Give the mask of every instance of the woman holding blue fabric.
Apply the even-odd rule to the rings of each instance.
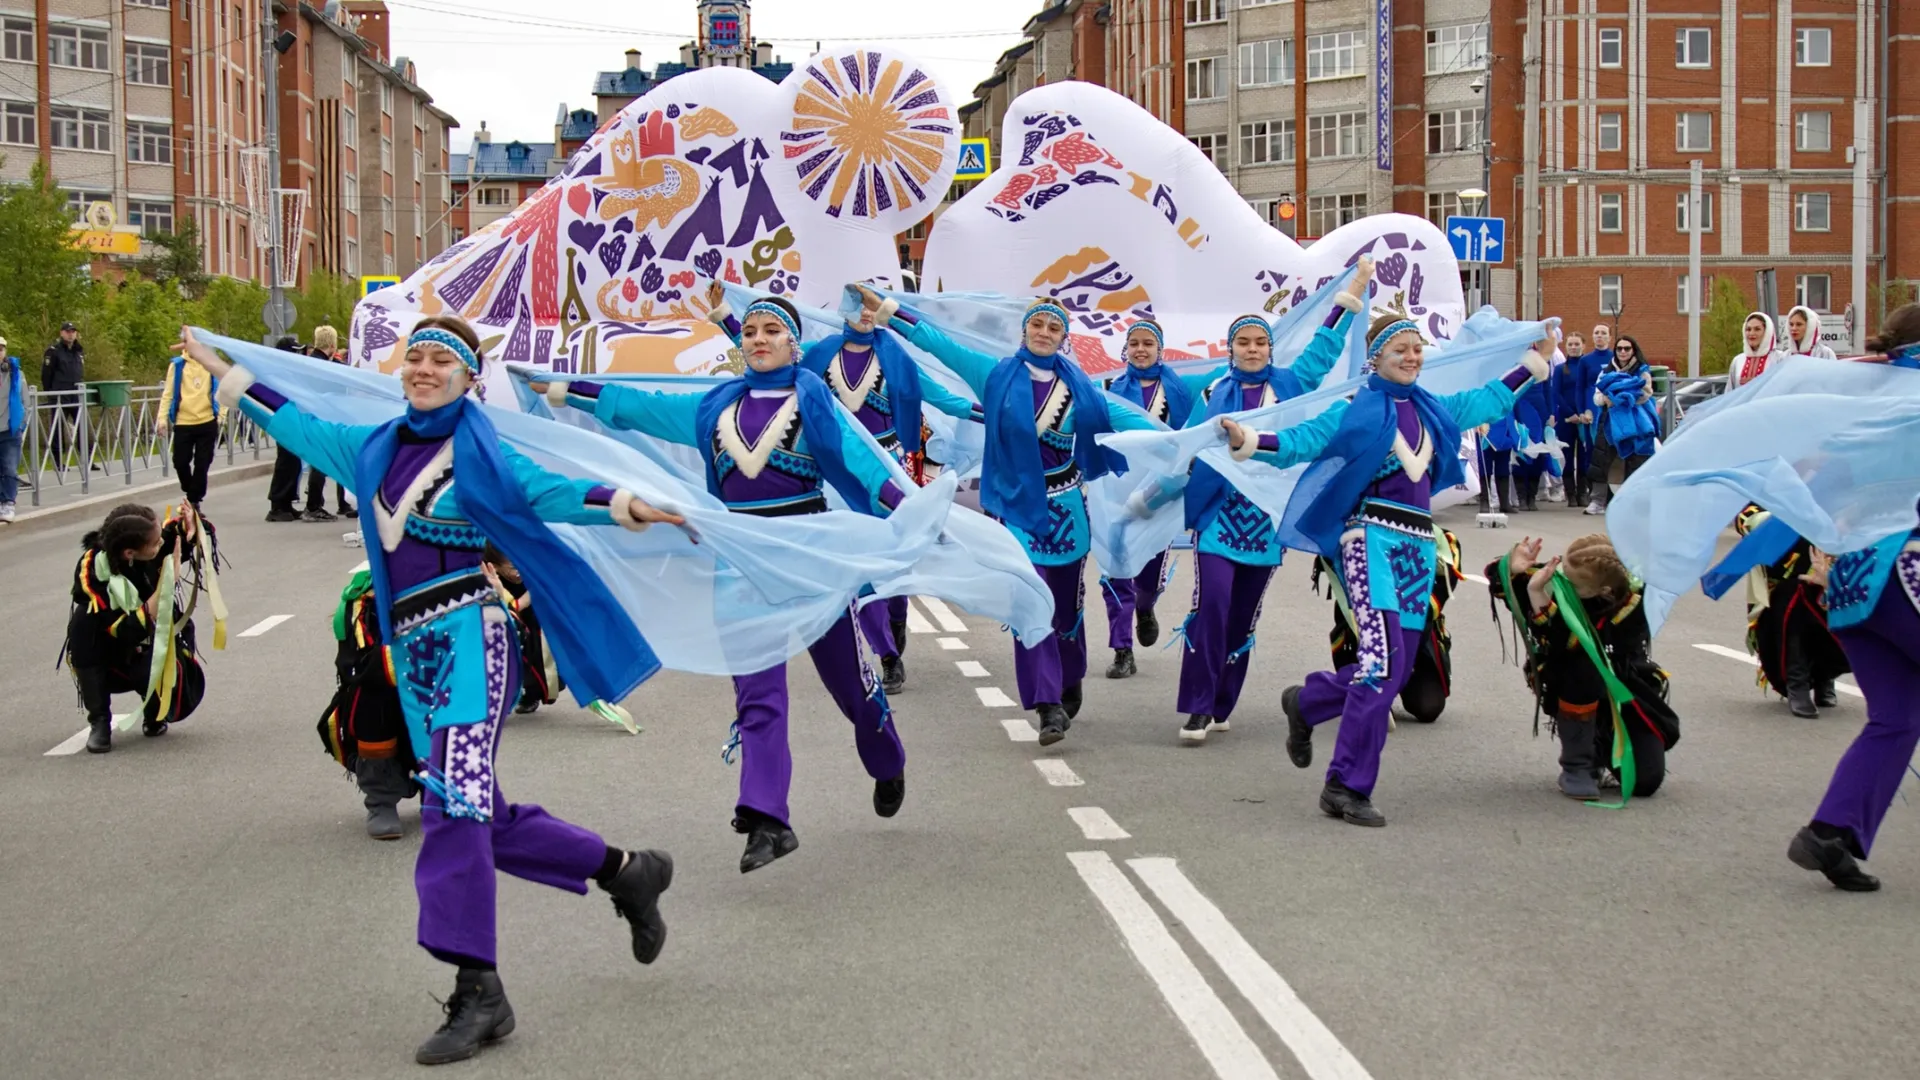
[[[1109,397],[1067,356],[1069,317],[1063,305],[1046,297],[1031,304],[1022,318],[1023,343],[1013,356],[999,359],[962,346],[919,315],[860,286],[864,310],[950,367],[981,401],[987,427],[980,496],[983,509],[1004,523],[1025,549],[1054,598],[1054,633],[1030,645],[1016,639],[1016,675],[1023,707],[1034,710],[1040,722],[1040,745],[1059,743],[1080,707],[1086,666],[1084,626],[1084,567],[1092,546],[1082,482],[1126,470],[1124,458],[1094,441],[1098,434],[1118,430],[1153,430],[1146,416]]]
[[[800,321],[797,310],[785,300],[772,296],[750,304],[737,325],[746,373],[701,395],[662,392],[588,380],[532,382],[551,402],[591,412],[602,424],[697,448],[705,459],[708,490],[736,512],[772,518],[818,513],[829,509],[824,485],[829,484],[855,509],[885,517],[906,495],[826,382],[799,362]],[[758,869],[798,849],[787,806],[792,776],[785,664],[734,679],[737,717],[727,759],[737,746],[743,758],[734,828],[748,837],[740,866],[742,874]],[[874,784],[873,805],[879,817],[893,817],[904,803],[904,750],[885,693],[864,658],[851,611],[808,647],[821,681],[854,728],[857,751]]]
[[[1185,525],[1197,535],[1193,609],[1181,631],[1186,641],[1176,708],[1187,717],[1178,735],[1183,745],[1202,744],[1210,731],[1227,731],[1248,671],[1264,594],[1284,551],[1271,516],[1253,504],[1211,465],[1196,460],[1184,493]],[[1232,413],[1265,407],[1316,390],[1343,353],[1348,328],[1364,304],[1371,276],[1371,260],[1363,258],[1350,292],[1342,292],[1306,349],[1285,369],[1273,364],[1271,329],[1261,315],[1244,315],[1230,325],[1227,339],[1232,352],[1232,367],[1207,389],[1203,416],[1195,416],[1190,423],[1205,424]],[[1253,448],[1245,445],[1238,453],[1243,459]]]
[[[1659,431],[1657,414],[1651,402],[1653,384],[1651,370],[1635,339],[1624,335],[1617,338],[1610,363],[1597,375],[1592,400],[1594,415],[1594,444],[1588,476],[1593,498],[1584,512],[1589,515],[1603,515],[1611,498],[1610,471],[1616,459],[1623,462],[1624,477],[1630,477],[1652,456]]]
[[[1336,403],[1311,420],[1277,433],[1255,433],[1222,416],[1231,452],[1280,468],[1311,462],[1292,495],[1279,527],[1280,541],[1334,560],[1357,622],[1357,661],[1334,672],[1317,672],[1282,694],[1289,727],[1287,753],[1297,768],[1312,764],[1312,727],[1338,717],[1343,721],[1320,801],[1323,812],[1361,826],[1383,826],[1386,819],[1371,803],[1392,703],[1412,671],[1433,592],[1435,531],[1430,512],[1432,491],[1460,483],[1463,473],[1457,452],[1461,430],[1492,422],[1512,412],[1516,395],[1531,382],[1547,378],[1548,363],[1531,348],[1516,368],[1480,387],[1440,398],[1415,383],[1423,367],[1425,342],[1416,323],[1390,313],[1377,319],[1368,332],[1369,379],[1352,401]]]
[[[424,787],[423,840],[415,875],[420,904],[418,943],[458,971],[445,1022],[415,1053],[422,1065],[465,1059],[512,1032],[515,1022],[495,966],[495,871],[585,894],[589,879],[610,894],[616,912],[630,923],[633,956],[644,964],[657,958],[666,936],[657,901],[672,879],[672,861],[664,852],[615,850],[594,833],[554,817],[535,804],[510,804],[501,796],[494,765],[502,720],[517,700],[520,664],[511,624],[480,566],[489,539],[520,566],[541,600],[549,638],[568,680],[591,698],[619,701],[659,668],[652,651],[587,564],[555,536],[547,523],[619,525],[636,530],[681,519],[619,490],[550,473],[502,444],[481,406],[467,396],[483,371],[478,339],[463,319],[432,316],[412,331],[400,375],[407,402],[405,415],[373,427],[319,420],[244,369],[235,367],[183,329],[181,349],[220,380],[221,403],[244,410],[280,444],[335,478],[352,477],[357,492],[383,637],[388,641],[412,746],[428,752],[416,775]]]
[[[1167,369],[1163,362],[1164,330],[1151,319],[1138,321],[1129,327],[1125,343],[1126,371],[1106,383],[1108,392],[1137,406],[1154,419],[1173,427],[1182,427],[1192,415],[1198,394],[1218,376],[1218,369],[1200,375],[1182,376]],[[1128,678],[1137,672],[1133,649],[1136,639],[1141,646],[1150,647],[1158,641],[1159,627],[1154,607],[1165,585],[1169,560],[1166,551],[1152,558],[1135,578],[1116,578],[1103,575],[1100,580],[1109,627],[1109,646],[1116,654],[1105,675],[1110,679]]]

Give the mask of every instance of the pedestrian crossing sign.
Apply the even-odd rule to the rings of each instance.
[[[991,173],[991,160],[990,139],[986,138],[963,139],[959,154],[958,163],[954,176],[955,180],[983,180]]]
[[[368,275],[360,278],[363,297],[371,294],[382,289],[398,285],[402,279],[396,276],[384,276]]]

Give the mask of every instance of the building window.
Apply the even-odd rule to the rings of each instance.
[[[1316,160],[1355,157],[1365,153],[1366,114],[1359,112],[1343,113],[1308,117],[1307,135],[1309,160]]]
[[[1446,110],[1427,114],[1427,153],[1432,154],[1454,153],[1479,149],[1484,137],[1483,131],[1484,109],[1476,108]]]
[[[1260,41],[1242,43],[1239,47],[1239,87],[1257,87],[1287,84],[1293,82],[1292,39],[1268,39]]]
[[[1187,101],[1206,101],[1224,97],[1226,92],[1225,65],[1223,56],[1188,60],[1186,69],[1187,83]]]
[[[1456,192],[1427,192],[1426,197],[1426,218],[1437,227],[1444,228],[1447,218],[1462,215],[1462,204]]]
[[[1712,32],[1710,28],[1681,28],[1676,30],[1676,66],[1683,68],[1709,68],[1712,63]]]
[[[108,152],[112,151],[110,116],[106,111],[61,106],[51,107],[51,145],[55,148]]]
[[[1367,197],[1363,194],[1313,196],[1308,199],[1308,236],[1320,237],[1367,214]]]
[[[1603,68],[1619,68],[1623,66],[1623,31],[1619,28],[1602,28],[1598,33],[1599,66]]]
[[[1714,192],[1703,190],[1701,194],[1701,220],[1700,231],[1706,233],[1714,231]],[[1688,207],[1690,192],[1682,191],[1677,194],[1676,203],[1676,228],[1682,235],[1689,231],[1689,222]]]
[[[1712,114],[1707,112],[1681,112],[1676,115],[1676,150],[1681,151],[1710,151],[1712,147]]]
[[[1189,136],[1190,141],[1222,172],[1226,170],[1228,162],[1228,141],[1225,132],[1219,133],[1206,133]]]
[[[1357,31],[1343,31],[1309,37],[1307,47],[1307,77],[1309,81],[1350,77],[1362,74],[1360,64],[1363,48],[1362,35]]]
[[[1618,113],[1599,113],[1597,117],[1597,149],[1602,152],[1619,152],[1622,148],[1622,115]]]
[[[1683,315],[1689,315],[1689,274],[1682,273],[1678,276],[1677,287],[1677,313]],[[1701,297],[1701,313],[1704,314],[1710,309],[1714,284],[1713,276],[1709,275],[1703,277]]]
[[[48,29],[48,55],[50,65],[98,70],[109,70],[107,29],[56,24]]]
[[[1256,199],[1248,199],[1248,203],[1264,222],[1278,229],[1284,224],[1279,215],[1281,205],[1292,202],[1292,194],[1284,194],[1276,198]]]
[[[74,222],[84,222],[88,207],[95,202],[112,202],[111,192],[68,191],[67,196],[67,209]]]
[[[356,239],[349,238],[345,243],[344,249],[345,263],[344,269],[348,275],[358,276],[360,265],[359,244]]]
[[[1831,29],[1819,27],[1797,27],[1794,32],[1794,66],[1823,67],[1831,66]]]
[[[349,149],[357,149],[357,116],[352,109],[343,107],[340,138],[343,146]]]
[[[171,125],[167,124],[129,121],[127,125],[127,157],[130,162],[153,164],[171,164],[173,159]]]
[[[125,52],[127,82],[133,84],[165,87],[171,85],[171,62],[168,46],[144,43],[127,42]]]
[[[144,236],[158,233],[172,233],[174,229],[174,204],[170,201],[128,201],[128,223],[140,229]]]
[[[512,205],[508,189],[496,186],[484,186],[477,191],[479,205],[486,206],[505,206]]]
[[[33,63],[37,60],[35,45],[35,24],[29,19],[7,18],[0,25],[4,35],[4,58],[9,60]]]
[[[412,153],[412,163],[413,175],[417,181],[424,177],[424,162],[422,152],[416,148]]]
[[[171,0],[127,0],[128,6],[138,6],[166,10],[170,5]]]
[[[1831,309],[1831,275],[1821,274],[1796,276],[1796,305],[1808,307],[1818,313],[1828,313]]]
[[[1795,147],[1797,151],[1816,152],[1826,152],[1831,150],[1831,113],[1825,111],[1797,113],[1795,117]]]
[[[1598,230],[1603,233],[1619,233],[1623,231],[1623,196],[1618,193],[1603,193],[1598,196]]]
[[[393,170],[393,143],[391,138],[383,135],[381,139],[380,152],[380,167],[383,172],[390,174]]]
[[[1827,232],[1831,229],[1830,208],[1830,195],[1822,192],[1805,192],[1794,195],[1794,229],[1800,232]]]
[[[4,114],[4,131],[0,133],[0,140],[12,145],[37,146],[37,115],[35,105],[30,102],[6,101],[2,110]]]
[[[1623,277],[1617,274],[1604,274],[1599,276],[1599,310],[1601,314],[1618,315],[1624,308]]]
[[[1185,0],[1185,20],[1187,25],[1195,25],[1223,21],[1225,17],[1226,0]]]
[[[392,85],[383,79],[379,84],[379,100],[382,113],[391,116],[393,107],[393,90]]]
[[[1295,125],[1293,119],[1267,120],[1240,124],[1239,128],[1240,150],[1240,163],[1244,166],[1293,163],[1295,154]]]
[[[360,210],[359,199],[359,182],[356,175],[347,171],[342,178],[342,202],[346,210],[357,215]]]
[[[1486,68],[1488,49],[1488,24],[1482,23],[1463,26],[1444,27],[1426,31],[1426,74],[1434,75]]]

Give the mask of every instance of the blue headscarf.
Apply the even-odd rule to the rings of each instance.
[[[429,412],[408,407],[406,414],[380,425],[363,446],[355,464],[356,491],[377,493],[393,463],[403,427],[420,438],[452,438],[460,509],[517,568],[540,603],[541,624],[562,675],[581,701],[620,702],[661,667],[652,649],[599,576],[536,515],[502,450],[497,432],[479,404],[465,397]],[[367,510],[359,516],[377,597],[383,638],[392,641],[390,615],[393,596],[373,511]]]
[[[871,350],[871,361],[879,364],[892,414],[894,429],[904,451],[910,454],[919,451],[921,444],[922,397],[917,366],[890,333],[880,329],[861,332],[849,325],[839,334],[830,336],[808,347],[801,361],[801,366],[823,379],[832,360],[848,344],[865,346]]]
[[[1258,371],[1248,372],[1234,366],[1213,386],[1204,416],[1198,423],[1212,423],[1221,416],[1242,411],[1243,390],[1248,386],[1269,385],[1276,403],[1300,396],[1306,390],[1291,370],[1276,366],[1270,361]],[[1205,531],[1225,504],[1229,483],[1212,465],[1195,460],[1184,496],[1186,528]],[[1228,335],[1229,344],[1242,327],[1256,324],[1267,327],[1265,320],[1257,316],[1245,316],[1233,322]]]
[[[1457,450],[1461,440],[1460,428],[1434,395],[1415,384],[1400,385],[1374,373],[1354,397],[1325,449],[1307,468],[1289,500],[1278,530],[1284,545],[1337,559],[1341,532],[1391,452],[1398,427],[1396,402],[1411,401],[1434,447],[1428,478],[1433,489],[1452,487],[1464,481],[1464,474]]]
[[[794,362],[765,373],[749,368],[742,377],[721,384],[704,395],[696,410],[697,445],[705,464],[707,487],[718,498],[721,494],[720,478],[716,468],[714,443],[719,419],[724,409],[746,395],[749,390],[796,389],[799,410],[809,451],[824,477],[856,511],[867,512],[871,502],[870,495],[849,469],[843,457],[836,397],[822,378]]]
[[[1061,350],[1045,357],[1034,355],[1023,343],[1013,356],[1003,360],[990,372],[982,405],[985,416],[986,436],[981,495],[981,506],[989,513],[1032,534],[1045,534],[1049,521],[1046,486],[1027,365],[1050,372],[1068,385],[1073,413],[1074,458],[1085,481],[1126,472],[1125,458],[1097,443],[1096,436],[1114,430],[1099,389],[1079,367],[1064,356],[1065,342]],[[1045,300],[1028,308],[1028,318],[1036,311],[1047,311],[1068,326],[1063,308]]]
[[[1167,418],[1170,426],[1181,427],[1191,417],[1194,405],[1192,392],[1177,374],[1167,369],[1159,354],[1159,346],[1164,346],[1164,333],[1152,320],[1143,320],[1128,327],[1128,334],[1137,329],[1146,329],[1154,335],[1157,343],[1155,363],[1142,369],[1128,364],[1124,372],[1109,383],[1108,391],[1146,409],[1145,382],[1158,381],[1159,392],[1167,404]]]

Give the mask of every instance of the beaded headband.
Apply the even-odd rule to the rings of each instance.
[[[1233,321],[1229,328],[1227,336],[1227,343],[1229,348],[1241,329],[1249,327],[1257,327],[1267,335],[1269,342],[1273,339],[1271,328],[1265,319],[1258,315],[1244,315]]]
[[[1071,325],[1065,307],[1053,301],[1043,299],[1035,302],[1028,308],[1023,316],[1022,325],[1035,314],[1042,312],[1052,315],[1059,320],[1063,328]]]
[[[482,362],[471,347],[455,333],[438,327],[427,327],[414,330],[408,338],[408,350],[423,345],[432,345],[447,349],[460,358],[473,374],[480,374]]]
[[[797,346],[801,338],[800,329],[793,315],[778,304],[765,300],[759,300],[749,305],[742,316],[742,320],[755,314],[767,314],[775,316],[786,326],[792,339]]]
[[[1368,346],[1368,362],[1375,360],[1392,338],[1403,332],[1411,331],[1417,334],[1421,331],[1414,321],[1402,319],[1391,323],[1380,331]]]
[[[1154,336],[1157,348],[1164,348],[1164,333],[1161,327],[1154,320],[1144,319],[1134,323],[1127,328],[1127,334],[1131,335],[1132,331],[1143,329],[1149,332]]]

